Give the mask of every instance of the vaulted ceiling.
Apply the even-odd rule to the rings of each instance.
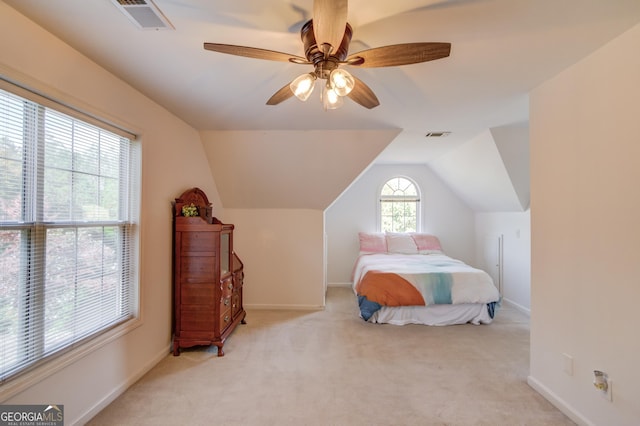
[[[636,0],[349,0],[348,20],[355,31],[349,53],[390,44],[427,41],[451,42],[451,56],[431,62],[390,68],[347,68],[357,77],[370,86],[380,100],[380,106],[369,111],[348,99],[340,110],[324,111],[316,94],[304,104],[294,97],[276,106],[264,105],[271,95],[300,74],[311,70],[305,65],[232,56],[203,50],[204,41],[256,47],[304,56],[299,30],[301,23],[310,18],[314,0],[153,0],[174,28],[163,30],[140,30],[115,4],[116,0],[2,0],[124,80],[206,135],[210,132],[274,132],[266,140],[281,132],[299,132],[306,137],[307,155],[318,155],[317,146],[336,146],[331,132],[381,132],[376,137],[375,158],[362,157],[362,169],[371,161],[382,163],[421,163],[430,167],[475,210],[522,210],[528,208],[528,91],[640,22],[640,2]],[[444,131],[452,133],[444,138],[425,138],[425,133]],[[233,175],[220,172],[222,180],[230,180]],[[278,155],[273,155],[272,170],[276,170]],[[348,151],[343,159],[354,160]],[[309,168],[302,164],[298,174]],[[282,151],[279,158],[292,154]]]

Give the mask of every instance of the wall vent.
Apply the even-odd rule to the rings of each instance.
[[[450,135],[451,132],[447,131],[442,131],[440,132],[428,132],[426,135],[426,137],[430,138],[434,138],[445,137],[449,135]]]
[[[151,0],[111,0],[121,12],[127,16],[138,28],[146,30],[149,29],[153,30],[170,29],[174,29],[173,25],[170,22],[159,9]]]

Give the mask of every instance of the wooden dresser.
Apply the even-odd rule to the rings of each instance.
[[[243,264],[233,250],[233,235],[234,225],[222,223],[212,216],[212,208],[204,192],[196,187],[185,192],[175,200],[174,206],[173,313],[173,354],[177,356],[182,348],[200,345],[214,345],[218,347],[218,356],[224,356],[223,346],[225,341],[239,323],[245,323],[246,313],[243,308],[242,294],[243,284]],[[184,216],[195,213],[196,216]]]

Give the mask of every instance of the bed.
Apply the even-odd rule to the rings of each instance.
[[[470,323],[478,325],[492,322],[500,302],[500,295],[489,274],[446,255],[442,250],[438,238],[432,235],[419,233],[364,233],[359,233],[360,253],[353,270],[353,289],[357,297],[361,318],[372,323],[384,323],[397,325],[420,324],[437,326]]]

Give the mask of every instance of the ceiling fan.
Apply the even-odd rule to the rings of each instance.
[[[384,67],[406,65],[440,59],[449,56],[451,43],[431,42],[406,43],[373,48],[347,55],[353,32],[351,27],[347,22],[347,0],[314,0],[312,18],[301,28],[301,38],[304,45],[305,57],[259,48],[204,42],[204,48],[211,51],[252,58],[277,61],[281,61],[314,66],[314,71],[302,75],[280,89],[267,101],[267,105],[276,105],[295,95],[302,100],[307,100],[313,90],[317,79],[327,80],[323,86],[322,99],[325,110],[340,107],[344,96],[369,109],[379,106],[379,101],[374,93],[366,84],[343,69],[338,67],[345,65],[360,67]]]

